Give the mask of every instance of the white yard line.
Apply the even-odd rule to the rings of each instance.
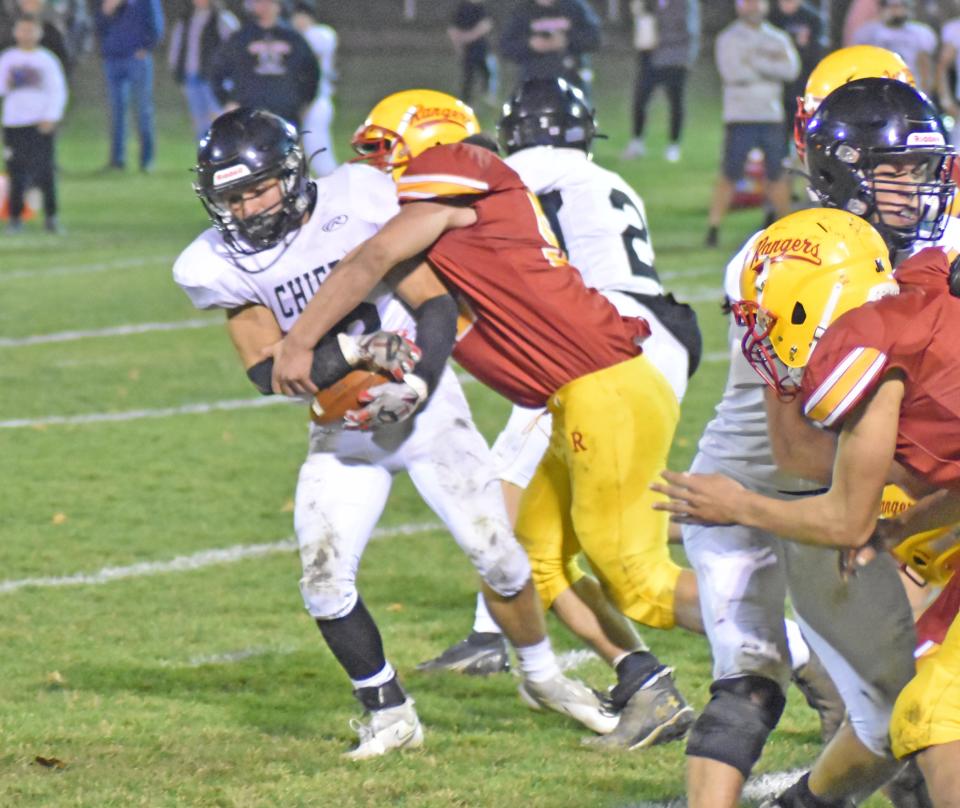
[[[197,318],[188,320],[169,322],[158,322],[122,325],[88,330],[75,330],[18,337],[0,337],[0,347],[16,347],[77,341],[86,339],[133,335],[154,332],[161,332],[222,326],[224,322],[222,318]]]
[[[121,567],[105,567],[93,572],[58,576],[34,577],[0,581],[0,594],[8,594],[27,587],[46,588],[105,584],[118,580],[201,569],[211,566],[235,563],[245,559],[295,551],[298,547],[295,539],[290,538],[269,543],[240,545],[219,549],[206,550],[164,561],[141,562]],[[420,534],[443,528],[439,523],[426,522],[405,524],[375,529],[373,539],[381,539]]]
[[[25,269],[20,269],[8,271],[0,271],[0,282],[9,280],[13,280],[94,273],[122,269],[135,268],[150,265],[163,265],[172,266],[175,256],[152,256],[150,257],[130,258],[64,267]]]
[[[108,422],[121,422],[152,418],[162,418],[182,415],[205,414],[212,412],[266,407],[287,404],[300,404],[298,401],[277,396],[265,396],[258,398],[225,400],[184,405],[177,407],[123,411],[119,412],[91,413],[72,415],[56,415],[31,418],[0,420],[0,429],[35,428],[63,425],[81,425]]]

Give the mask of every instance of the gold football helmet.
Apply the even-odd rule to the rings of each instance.
[[[868,222],[852,214],[838,209],[812,208],[794,213],[774,223],[759,235],[747,255],[741,277],[741,289],[745,290],[744,299],[733,305],[734,314],[747,329],[742,341],[744,355],[760,376],[783,398],[795,396],[801,375],[818,341],[828,326],[843,313],[870,301],[898,292],[884,240]]]
[[[392,172],[395,179],[402,174],[410,160],[432,146],[458,142],[480,131],[480,124],[472,109],[462,101],[448,94],[432,90],[418,89],[398,92],[384,98],[375,106],[353,136],[352,145],[361,160],[383,170]]]
[[[953,525],[916,534],[904,540],[892,551],[896,558],[912,570],[924,581],[936,586],[944,586],[960,564],[960,542],[954,532],[959,525]],[[915,502],[913,498],[896,485],[889,485],[884,488],[881,506],[881,518],[890,518],[910,508]]]
[[[798,155],[802,161],[805,153],[804,139],[807,123],[825,97],[839,87],[853,80],[865,78],[887,78],[902,81],[916,88],[914,76],[900,55],[884,48],[868,45],[857,45],[836,50],[822,59],[811,73],[806,84],[804,96],[798,97],[794,129],[794,139]]]

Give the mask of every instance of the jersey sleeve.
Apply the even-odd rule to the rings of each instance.
[[[243,285],[237,282],[236,274],[223,258],[215,253],[206,233],[197,238],[177,259],[173,268],[174,280],[187,294],[195,308],[203,310],[214,309],[231,309],[253,302],[250,295],[245,293]]]
[[[362,219],[380,228],[399,212],[396,185],[390,176],[370,166],[359,164],[346,164],[343,168],[347,175],[350,209],[357,212]]]
[[[899,284],[907,287],[914,286],[923,288],[927,292],[935,294],[949,294],[949,283],[950,263],[957,258],[960,253],[945,240],[944,247],[930,247],[923,249],[901,263],[894,271],[894,276]]]
[[[500,173],[508,170],[499,157],[477,146],[457,143],[437,146],[428,149],[410,161],[405,172],[397,181],[397,189],[400,203],[429,200],[448,200],[484,196],[493,190]]]
[[[809,363],[804,371],[801,389],[804,413],[813,422],[829,429],[839,429],[845,419],[867,395],[875,389],[888,366],[888,354],[883,344],[884,322],[874,306],[869,305],[848,311],[829,327],[817,345]]]

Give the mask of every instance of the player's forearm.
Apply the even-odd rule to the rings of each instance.
[[[737,507],[738,517],[737,522],[746,526],[764,530],[786,539],[812,545],[843,548],[861,547],[870,537],[876,523],[878,507],[870,511],[850,506],[843,497],[832,491],[820,495],[785,501],[769,497],[744,489]]]
[[[375,249],[368,249],[372,242],[367,242],[351,256],[340,262],[323,283],[286,336],[286,341],[305,348],[312,348],[338,323],[359,305],[392,267]]]

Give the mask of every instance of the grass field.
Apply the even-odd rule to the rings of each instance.
[[[195,312],[169,277],[173,258],[206,223],[189,186],[193,144],[177,90],[160,77],[158,170],[151,176],[95,174],[106,159],[105,116],[95,64],[87,64],[60,142],[62,217],[68,236],[48,237],[35,224],[16,237],[0,235],[0,466],[2,569],[0,585],[0,806],[513,806],[622,806],[674,800],[683,794],[683,745],[612,755],[580,748],[580,729],[559,717],[524,710],[510,675],[481,680],[416,674],[412,668],[469,629],[475,580],[469,565],[401,477],[364,563],[360,585],[427,728],[425,750],[357,765],[338,756],[354,739],[346,721],[358,713],[347,682],[302,608],[297,587],[299,565],[291,540],[291,495],[305,447],[304,412],[288,405],[260,407],[234,355],[219,316]],[[688,394],[671,463],[684,468],[723,385],[725,325],[717,304],[724,258],[760,221],[756,211],[733,215],[723,231],[723,251],[701,250],[706,207],[719,150],[718,93],[709,75],[694,82],[684,162],[671,166],[661,160],[665,126],[660,102],[653,112],[647,161],[621,165],[616,156],[625,142],[632,67],[626,56],[613,53],[598,61],[597,101],[608,140],[597,142],[598,161],[624,173],[647,200],[660,271],[679,297],[696,301],[709,353]],[[341,159],[350,133],[372,103],[389,91],[419,84],[436,87],[437,66],[410,54],[389,63],[348,47],[343,56],[337,127]],[[817,721],[795,692],[757,770],[776,772],[807,766],[818,750]],[[676,667],[679,684],[698,709],[705,702],[711,670],[706,642],[683,634],[647,631],[653,650]],[[475,383],[467,388],[477,420],[488,437],[496,435],[508,405]],[[611,684],[609,672],[594,659],[576,669],[595,686]],[[578,647],[554,622],[551,635],[561,651]],[[452,62],[439,89],[456,89]]]

